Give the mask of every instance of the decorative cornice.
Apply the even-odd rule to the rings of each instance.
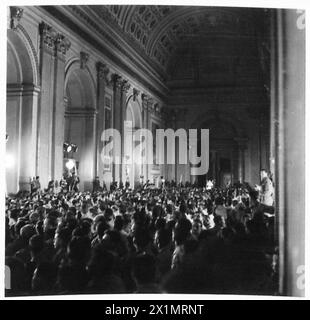
[[[81,51],[80,54],[80,67],[81,69],[85,69],[88,61],[89,59],[89,54],[85,52]]]
[[[7,94],[10,95],[14,96],[19,95],[17,96],[26,95],[30,95],[37,94],[40,92],[41,88],[32,84],[7,84]]]
[[[65,114],[66,117],[70,116],[71,117],[76,117],[81,118],[79,117],[87,118],[91,118],[91,119],[95,118],[98,112],[98,111],[92,108],[72,108],[70,107],[66,109]]]
[[[13,6],[14,7],[10,7],[10,28],[13,30],[17,30],[18,25],[23,15],[23,11],[25,11],[21,8]]]

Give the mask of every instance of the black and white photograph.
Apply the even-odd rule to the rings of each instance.
[[[297,2],[291,7],[274,6],[265,1],[237,5],[212,1],[179,2],[127,3],[100,1],[71,4],[67,1],[20,5],[10,1],[6,7],[6,38],[1,38],[4,53],[2,114],[3,166],[1,204],[4,243],[1,250],[5,299],[48,296],[54,298],[82,296],[115,297],[122,295],[132,299],[141,294],[163,299],[163,295],[208,296],[288,297],[303,298],[306,294],[306,152],[306,8]]]

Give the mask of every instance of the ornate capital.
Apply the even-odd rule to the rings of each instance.
[[[52,51],[55,55],[58,53],[65,55],[67,51],[70,47],[71,46],[71,42],[63,35],[59,33],[52,27],[43,21],[39,26],[42,44],[44,46],[48,49]]]
[[[135,88],[133,88],[133,100],[134,102],[140,93],[140,91]]]
[[[86,65],[89,59],[89,54],[85,52],[81,51],[80,54],[80,67],[81,69],[85,69],[86,67]]]
[[[111,80],[113,84],[115,89],[118,88],[120,89],[122,85],[122,77],[119,75],[115,73],[113,75],[112,73]]]
[[[151,112],[158,116],[162,116],[163,114],[163,108],[159,103],[155,102],[151,107],[150,110],[151,108]]]
[[[97,69],[98,77],[104,81],[105,85],[111,84],[108,78],[108,75],[110,71],[106,64],[102,63],[103,62],[98,62],[96,65]]]
[[[45,22],[41,22],[39,26],[42,44],[42,45],[51,50],[54,50],[55,46],[56,38],[57,38],[57,34],[56,30],[46,23]]]
[[[130,84],[128,81],[129,80],[122,80],[121,85],[121,90],[124,92],[128,92],[128,89],[129,91],[131,85]]]
[[[152,108],[151,108],[154,102],[153,98],[148,95],[144,93],[141,94],[142,101],[145,105],[146,108],[150,111],[152,111]]]
[[[146,101],[150,98],[149,97],[147,94],[143,93],[142,92],[141,97],[143,102],[148,102]]]
[[[20,20],[22,18],[23,14],[23,9],[18,7],[12,6],[14,7],[10,7],[10,27],[12,30],[16,30]]]
[[[64,55],[66,54],[66,53],[69,49],[71,45],[71,43],[68,38],[67,38],[63,35],[62,34],[58,34],[56,40],[56,52],[58,52]]]

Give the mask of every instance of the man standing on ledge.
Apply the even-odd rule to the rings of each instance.
[[[268,173],[265,169],[261,169],[260,173],[261,181],[261,185],[259,186],[256,185],[256,190],[259,191],[259,199],[260,203],[261,203],[268,206],[272,206],[274,201],[273,197],[274,195],[274,191],[273,184],[271,180],[268,175]]]

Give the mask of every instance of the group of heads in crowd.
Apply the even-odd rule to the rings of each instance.
[[[166,183],[164,188],[145,186],[134,190],[115,186],[109,191],[105,189],[93,192],[80,192],[64,190],[57,193],[51,190],[32,193],[22,192],[6,198],[6,295],[68,294],[91,293],[216,293],[274,294],[277,289],[277,248],[274,233],[274,218],[272,214],[273,208],[267,208],[258,201],[258,194],[247,186],[235,185],[228,188],[213,188],[209,190],[191,185],[177,185],[173,183]]]

